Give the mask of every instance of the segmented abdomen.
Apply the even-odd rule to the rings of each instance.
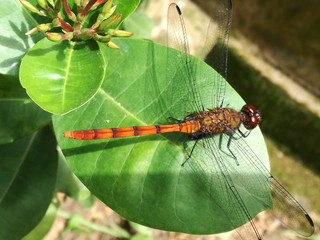
[[[135,136],[155,134],[173,132],[193,133],[198,131],[200,126],[198,121],[187,121],[181,123],[166,125],[139,126],[128,127],[114,128],[97,129],[87,130],[81,130],[69,131],[64,133],[64,137],[76,139],[81,140],[104,139],[111,138],[115,138]]]

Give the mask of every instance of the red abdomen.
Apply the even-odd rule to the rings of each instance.
[[[115,128],[94,129],[90,130],[82,130],[68,131],[64,133],[64,137],[76,139],[81,140],[104,139],[111,138],[115,138],[135,136],[155,134],[173,132],[193,133],[199,130],[199,123],[196,121],[188,121],[182,123],[166,125],[139,126]]]

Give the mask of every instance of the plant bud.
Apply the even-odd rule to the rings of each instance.
[[[49,24],[41,24],[37,26],[37,28],[38,32],[45,32],[51,29],[51,23],[47,23]]]
[[[44,9],[48,9],[49,8],[47,0],[37,0],[38,4]]]
[[[115,11],[117,7],[117,5],[115,5],[106,12],[105,13],[105,19],[109,18]]]
[[[113,29],[109,29],[107,32],[109,35],[119,37],[129,37],[133,35],[133,32],[128,32],[128,31]]]
[[[101,42],[106,43],[110,41],[111,40],[111,36],[109,35],[103,36],[96,34],[94,37],[95,40]]]
[[[107,32],[109,28],[115,28],[120,24],[122,15],[120,14],[116,14],[112,16],[101,23],[99,27],[99,30],[103,32]]]
[[[112,41],[108,41],[110,42],[106,43],[108,47],[115,49],[120,49],[120,47],[113,42]]]
[[[113,1],[114,0],[108,0],[104,5],[102,9],[102,12],[106,14],[111,8]]]
[[[37,27],[33,28],[24,34],[27,35],[31,35],[37,33],[38,31]]]
[[[36,7],[29,2],[25,0],[19,0],[22,5],[27,9],[32,12],[42,16],[46,16],[46,14],[42,11],[41,11]]]
[[[62,34],[52,32],[48,32],[47,31],[46,36],[50,41],[56,42],[60,42],[64,39],[62,39]]]

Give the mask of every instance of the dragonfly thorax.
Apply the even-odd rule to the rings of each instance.
[[[223,108],[217,107],[209,110],[191,114],[186,117],[184,121],[193,121],[198,122],[198,130],[193,133],[189,136],[193,139],[204,137],[209,135],[213,135],[223,133],[230,133],[239,128],[239,127],[242,122],[242,113],[230,108]]]
[[[219,107],[211,109],[204,111],[193,113],[187,116],[184,120],[184,122],[193,122],[189,137],[192,139],[199,139],[210,135],[214,135],[222,133],[232,133],[239,128],[242,123],[246,128],[250,130],[256,127],[261,121],[261,114],[254,106],[250,105],[244,105],[240,112],[239,112],[231,108],[223,108]]]

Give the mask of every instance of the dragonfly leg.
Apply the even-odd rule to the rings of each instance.
[[[233,157],[235,161],[237,166],[239,166],[239,163],[236,156],[235,155],[232,151],[230,147],[231,146],[231,142],[234,137],[233,135],[234,135],[233,133],[229,135],[229,138],[227,143],[227,147],[229,151]]]
[[[224,95],[221,100],[220,107],[221,109],[223,107],[224,101]],[[228,103],[227,106],[229,105]]]
[[[238,162],[237,158],[231,149],[231,147],[230,149],[232,139],[234,139],[234,133],[229,133],[231,134],[226,134],[229,136],[227,144],[227,148],[229,152],[230,153],[226,153],[222,148],[222,146],[223,134],[220,134],[219,145],[219,149],[226,154],[231,157],[235,160],[237,166],[239,166],[239,162]]]
[[[188,138],[192,140],[197,140],[201,139],[205,137],[205,134],[202,132],[194,132],[196,133],[192,133],[188,135]]]
[[[199,139],[197,139],[194,144],[191,150],[186,159],[181,165],[183,167],[188,160],[190,159],[193,152],[195,148],[196,144],[197,144]]]
[[[248,137],[251,132],[251,131],[242,132],[239,128],[238,131],[241,135],[243,137]]]

